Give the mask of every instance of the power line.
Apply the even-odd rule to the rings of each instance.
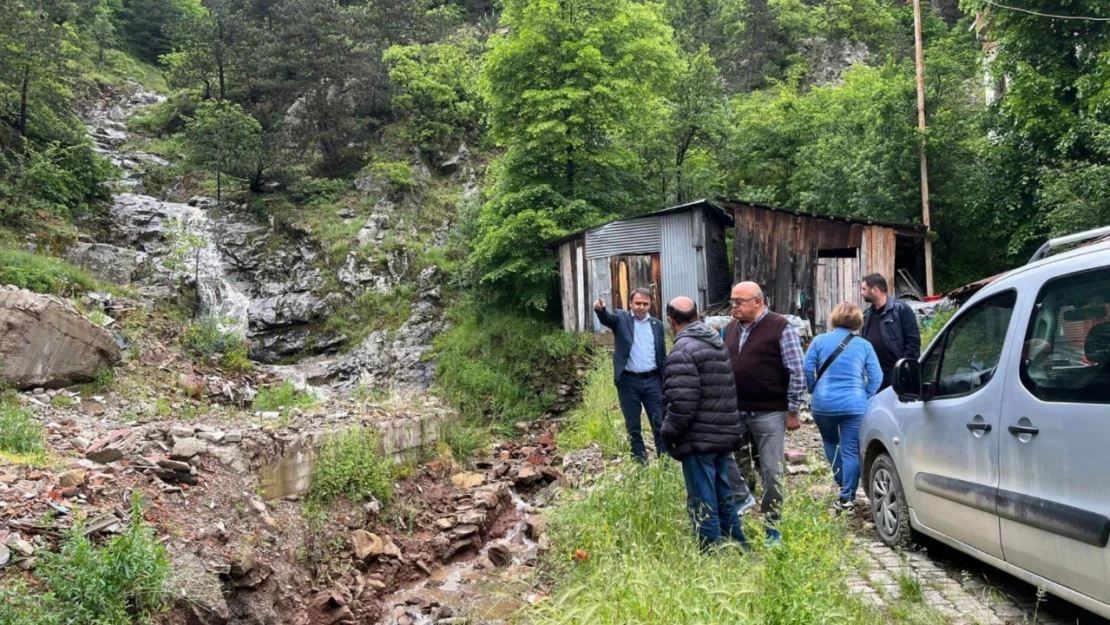
[[[987,4],[999,8],[1028,14],[1036,16],[1054,19],[1083,21],[1106,22],[1110,22],[1110,17],[1099,17],[1049,14],[1022,8],[1004,5],[991,0],[982,0]]]

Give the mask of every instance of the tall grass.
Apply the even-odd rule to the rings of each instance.
[[[85,272],[61,259],[18,250],[0,248],[0,284],[8,284],[39,293],[66,296],[71,296],[87,291],[95,290],[100,286],[95,279]]]
[[[45,456],[45,431],[42,425],[34,419],[30,410],[21,407],[14,392],[6,391],[0,394],[0,452],[6,452],[23,461],[34,464],[41,462]]]
[[[749,554],[733,545],[702,554],[685,513],[685,493],[679,465],[669,460],[644,468],[625,468],[622,473],[608,472],[580,501],[567,501],[552,513],[550,534],[552,547],[542,564],[548,577],[557,581],[553,597],[525,609],[520,620],[535,625],[574,624],[578,625],[711,623],[785,625],[811,624],[877,624],[884,619],[848,593],[843,568],[850,560],[848,536],[843,521],[829,517],[823,502],[806,497],[804,489],[787,494],[781,525],[783,544],[774,547],[763,544],[761,527],[748,521],[745,528],[754,548]]]
[[[581,405],[569,413],[565,421],[565,427],[559,438],[560,445],[568,449],[581,449],[595,443],[609,456],[623,456],[629,452],[629,445],[615,385],[613,381],[612,356],[607,354],[596,357],[586,379]],[[650,433],[650,429],[645,422],[644,431]]]

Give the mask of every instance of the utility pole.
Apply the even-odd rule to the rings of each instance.
[[[921,0],[913,0],[914,14],[915,48],[917,95],[920,156],[920,169],[923,224],[927,227],[925,242],[926,295],[932,295],[934,291],[932,248],[931,237],[928,174],[925,140],[926,124],[926,116],[924,82],[924,69]]]

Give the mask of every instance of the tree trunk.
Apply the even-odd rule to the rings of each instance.
[[[28,117],[28,99],[30,75],[30,65],[26,65],[24,69],[21,91],[20,109],[17,127],[21,145],[24,137],[26,133]]]

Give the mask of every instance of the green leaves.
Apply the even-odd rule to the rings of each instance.
[[[207,101],[200,104],[195,117],[186,124],[184,135],[186,152],[189,160],[200,167],[242,178],[250,177],[257,168],[262,155],[262,126],[238,105],[227,101]]]

